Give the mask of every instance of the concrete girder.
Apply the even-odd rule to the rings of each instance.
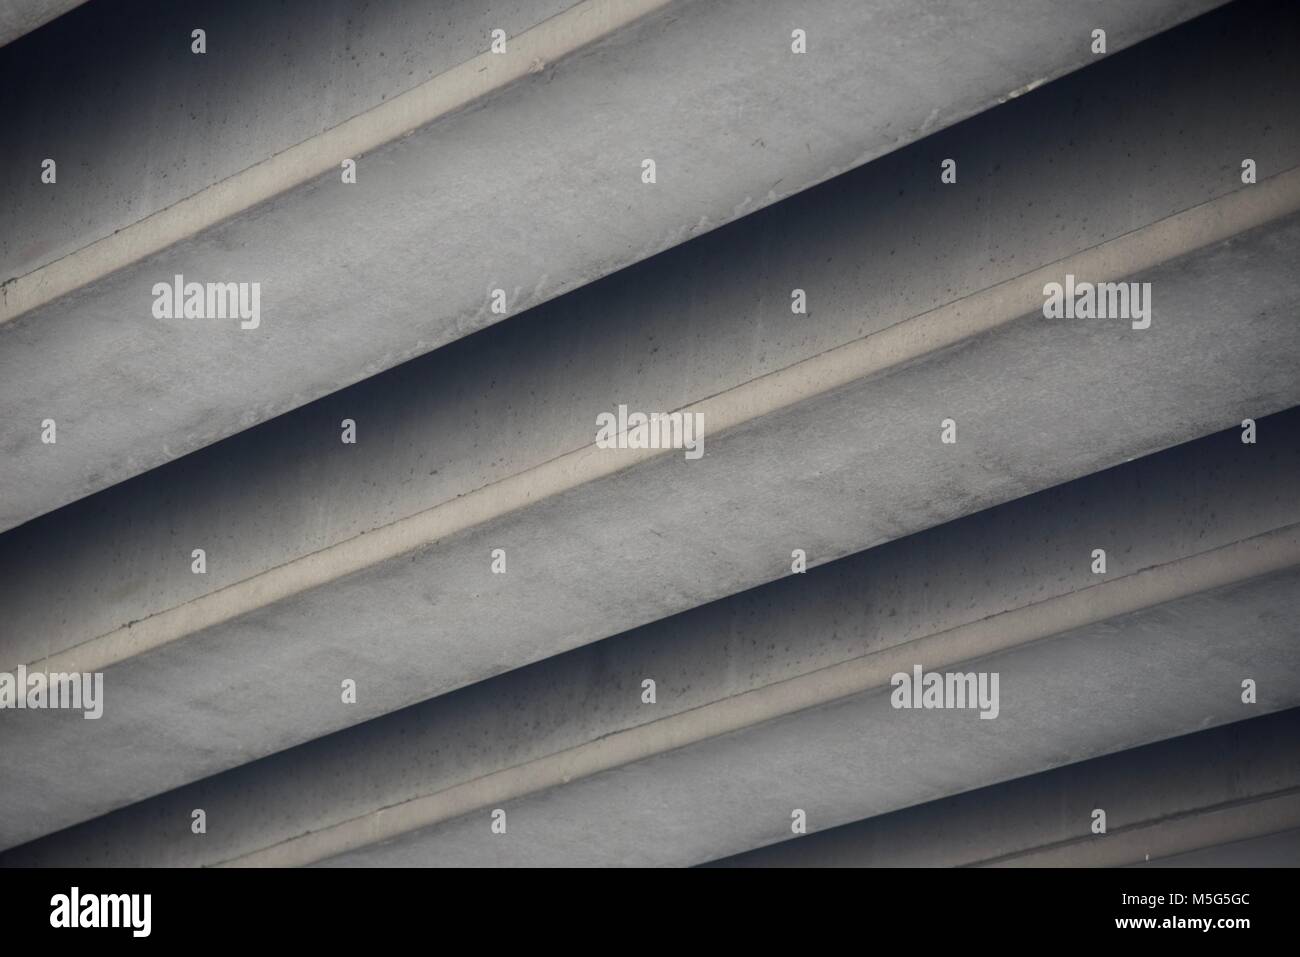
[[[0,665],[106,671],[115,704],[99,723],[0,725],[7,753],[44,756],[5,788],[3,843],[16,843],[346,726],[786,575],[794,547],[819,564],[1296,402],[1300,134],[1290,125],[1261,137],[1300,83],[1291,62],[1268,51],[1296,31],[1294,11],[1263,18],[1229,9],[1106,62],[542,308],[5,535],[0,544],[6,625]],[[621,402],[648,409],[700,409],[709,425],[704,459],[592,447],[594,417]],[[1042,319],[1042,287],[1067,275],[1148,280],[1157,292],[1152,325]],[[1132,130],[1135,196],[1116,197],[1108,139]],[[988,172],[966,190],[940,184],[931,157],[953,154]],[[1206,78],[1205,57],[1218,57],[1261,94],[1245,104]],[[1243,188],[1235,158],[1246,141],[1261,161],[1262,181]],[[989,242],[990,217],[1022,225],[1016,249]],[[798,282],[813,292],[813,314],[792,318],[787,291]],[[96,794],[76,791],[89,754],[104,756]],[[360,422],[363,446],[340,445],[337,424],[347,415]],[[350,676],[366,690],[356,706],[339,707],[338,683]],[[961,426],[956,446],[939,442],[940,421],[955,414]],[[511,573],[492,575],[489,554],[504,545]],[[1178,129],[1197,129],[1195,146],[1170,154]],[[208,574],[191,574],[190,548],[208,550]],[[1061,114],[1079,141],[1057,142]],[[1040,212],[1049,201],[1070,228]]]
[[[627,0],[363,4],[183,4],[91,4],[0,61],[15,149],[5,151],[0,326],[0,530],[148,470],[495,322],[492,290],[502,289],[513,315],[883,154],[1095,60],[1089,32],[1106,23],[1111,53],[1217,5],[1218,0],[1157,0],[1117,6],[1107,0],[1073,2],[998,0],[937,13],[907,0],[826,0],[797,11],[813,43],[808,54],[791,53],[792,10],[783,2]],[[254,330],[234,320],[157,319],[154,288],[179,275],[198,283],[242,283],[260,302]],[[72,51],[102,51],[103,61],[68,68],[64,34],[91,37]],[[189,52],[196,17],[211,36],[208,54]],[[511,34],[505,55],[488,51],[490,26]],[[38,176],[45,158],[60,160],[55,185]],[[341,182],[344,159],[360,162],[356,184]],[[659,163],[655,186],[641,180],[647,157]],[[58,424],[57,445],[40,441],[46,420]]]
[[[9,852],[5,864],[525,864],[698,864],[781,840],[795,807],[819,830],[1133,747],[1300,704],[1300,505],[1293,493],[1300,467],[1300,409],[1260,422],[1268,443],[1246,446],[1235,429],[1125,464],[568,652],[195,783]],[[1000,674],[999,715],[986,721],[975,712],[891,708],[891,676],[916,664],[928,671],[995,671]],[[508,839],[491,833],[488,814],[499,807],[509,814]],[[209,831],[199,840],[188,832],[192,809],[205,808]],[[1107,574],[1094,574],[1093,548],[1109,551]],[[77,726],[59,745],[77,751],[85,737]],[[1242,680],[1256,681],[1256,703],[1243,703]],[[645,678],[656,680],[656,703],[642,703]],[[17,821],[33,817],[32,796]]]

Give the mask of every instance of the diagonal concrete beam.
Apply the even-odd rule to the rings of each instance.
[[[1300,503],[1290,493],[1300,470],[1300,409],[1260,423],[1275,440],[1263,448],[1244,445],[1232,430],[1030,496],[497,677],[149,800],[13,851],[4,864],[309,864],[339,857],[343,863],[464,864],[693,864],[771,843],[788,833],[792,808],[805,809],[813,831],[1142,744],[1300,704],[1300,667],[1294,651],[1300,620]],[[891,708],[892,676],[917,664],[929,671],[995,671],[1001,676],[997,718],[983,720],[973,711],[916,711]],[[84,735],[69,736],[44,752],[46,762],[80,751]],[[504,840],[494,841],[488,818],[499,807],[511,822]],[[32,720],[16,742],[19,767],[28,767]],[[210,827],[200,839],[188,830],[194,808],[204,809]],[[1108,550],[1108,573],[1094,574],[1093,548]],[[1242,680],[1256,681],[1256,703],[1242,703]],[[656,702],[643,701],[645,679],[656,682]]]
[[[1136,865],[1142,867],[1178,868],[1189,867],[1216,868],[1273,867],[1293,867],[1300,858],[1300,827],[1291,830],[1234,840],[1177,854]]]
[[[24,47],[0,88],[24,92],[48,68],[60,104],[9,94],[20,148],[6,152],[0,324],[0,528],[11,527],[496,322],[494,289],[514,314],[799,191],[1097,59],[1090,32],[1105,24],[1111,53],[1217,5],[1218,0],[1151,0],[1142,4],[1036,2],[1028,16],[1021,0],[995,0],[975,10],[918,8],[911,0],[831,0],[792,11],[785,3],[604,0],[454,4],[446,27],[442,4],[297,5],[168,4],[158,0],[118,23],[115,4],[91,5],[68,28],[107,58],[89,91],[58,78],[62,33]],[[155,288],[180,275],[195,283],[245,283],[250,318],[243,321],[157,318]],[[199,18],[209,31],[208,53],[191,54],[189,35]],[[511,33],[504,55],[488,51],[488,26]],[[356,184],[344,184],[339,165],[348,158],[359,162]],[[40,181],[41,163],[61,159],[55,184]],[[791,52],[796,27],[812,38],[808,53]],[[338,71],[359,72],[359,82],[336,93]],[[646,158],[658,163],[655,185],[641,182]],[[45,421],[57,423],[57,444],[43,443]],[[141,53],[129,59],[111,55],[125,45]],[[157,111],[130,108],[154,99]]]
[[[1199,25],[1153,52],[1161,80],[1138,105],[1120,57],[1088,82],[1092,105],[1069,115],[1075,133],[1114,131],[1117,115],[1152,138],[1134,141],[1148,224],[1134,227],[1134,207],[1094,165],[1111,150],[1101,134],[1059,150],[1045,131],[1082,88],[1068,78],[971,123],[616,277],[97,498],[8,533],[0,543],[7,625],[0,666],[106,671],[115,704],[93,728],[35,724],[5,737],[52,759],[8,789],[7,840],[16,842],[334,730],[787,574],[795,547],[817,564],[1299,401],[1296,260],[1300,175],[1281,172],[1243,189],[1232,158],[1294,90],[1295,76],[1219,24]],[[625,401],[639,408],[702,410],[709,428],[704,457],[592,448],[595,415]],[[1149,280],[1157,291],[1151,327],[1042,318],[1043,284],[1069,275]],[[1081,226],[1024,231],[1025,248],[992,257],[979,240],[994,198],[1012,220],[1048,198]],[[1244,78],[1271,92],[1244,108],[1203,84],[1201,48],[1235,53]],[[939,184],[930,155],[1017,157],[964,193]],[[1220,125],[1203,149],[1161,162],[1166,136],[1190,120]],[[85,751],[116,755],[95,795],[76,793]],[[813,292],[814,316],[790,317],[788,290],[798,282]],[[338,687],[348,677],[365,689],[355,706],[340,707]],[[338,442],[344,416],[361,423],[361,446]],[[957,445],[940,442],[941,421],[961,420]],[[1297,142],[1275,135],[1266,169]],[[510,573],[492,574],[492,549],[507,549]],[[207,550],[208,574],[192,574],[193,548]],[[887,197],[864,222],[863,196]],[[1248,24],[1281,35],[1293,21]],[[958,224],[937,237],[930,222]]]
[[[1300,712],[1293,709],[1133,749],[779,843],[716,862],[712,866],[786,867],[1121,866],[1157,864],[1195,854],[1199,861],[1238,845],[1250,854],[1235,866],[1274,862],[1270,847],[1294,854],[1294,835],[1300,825]],[[1093,832],[1094,811],[1106,811],[1106,833]]]
[[[0,46],[6,45],[82,4],[86,0],[0,0]]]
[[[227,862],[236,865],[302,864],[319,861],[362,866],[432,864],[538,866],[544,863],[685,865],[751,847],[789,832],[792,811],[812,805],[827,825],[898,807],[1051,767],[1059,754],[1093,756],[1200,728],[1204,714],[1221,721],[1242,705],[1236,698],[1242,666],[1269,669],[1282,707],[1300,705],[1300,683],[1284,663],[1293,653],[1300,608],[1293,602],[1300,576],[1295,569],[1222,594],[1213,594],[1078,629],[1052,648],[1038,642],[975,661],[938,657],[921,645],[911,659],[929,670],[995,670],[1033,701],[1019,717],[985,732],[972,714],[864,741],[864,731],[893,718],[884,668],[907,669],[906,654],[874,663],[865,682],[838,671],[823,675],[821,687],[786,702],[799,710],[785,719],[754,703],[694,715],[695,735],[674,726],[653,729],[657,746],[641,760],[628,760],[629,741],[610,758],[570,755],[546,768],[529,768],[550,787],[496,792],[490,807],[512,807],[525,823],[524,839],[508,845],[492,844],[488,806],[471,813],[464,793],[447,794],[307,835]],[[1123,702],[1123,724],[1102,703],[1119,672],[1151,697],[1135,706]],[[1187,682],[1175,666],[1188,647],[1228,658]],[[1143,657],[1123,649],[1137,637]],[[1244,617],[1253,631],[1231,630]],[[1172,710],[1160,701],[1179,700]]]

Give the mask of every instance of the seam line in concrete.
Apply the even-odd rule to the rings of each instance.
[[[1041,310],[1043,285],[1070,271],[1102,282],[1141,272],[1199,248],[1216,243],[1300,209],[1300,171],[1300,166],[1254,186],[1233,192],[948,303],[682,408],[683,413],[702,412],[712,436],[995,330]],[[663,455],[680,454],[674,449],[599,449],[592,443],[377,528],[300,557],[25,664],[52,671],[97,671],[385,561],[415,552],[453,535]]]
[[[1127,825],[1100,835],[1086,834],[962,865],[970,868],[1012,866],[1063,866],[1069,862],[1064,858],[1052,860],[1056,856],[1093,844],[1097,857],[1088,864],[1099,866],[1122,866],[1143,861],[1131,839],[1144,836],[1157,850],[1159,859],[1222,844],[1266,835],[1300,825],[1300,787],[1294,786],[1254,796],[1229,800],[1203,807],[1190,809]],[[1184,834],[1185,824],[1203,821],[1208,817],[1218,818],[1214,835],[1206,835],[1203,828],[1192,834]]]
[[[592,741],[360,815],[221,862],[214,866],[302,866],[387,840],[641,760],[870,691],[889,688],[891,676],[920,663],[929,671],[968,663],[1094,623],[1300,565],[1300,527],[1299,523],[1141,570],[916,639],[600,737]]]

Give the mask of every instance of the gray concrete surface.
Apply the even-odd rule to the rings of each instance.
[[[501,287],[516,313],[782,198],[1097,59],[1089,50],[1091,30],[1104,23],[1113,52],[1216,5],[1215,0],[1163,0],[1123,6],[1100,0],[1067,4],[998,0],[975,9],[917,7],[911,0],[837,0],[805,5],[731,1],[675,4],[533,73],[525,29],[513,61],[480,52],[485,23],[524,26],[557,5],[459,4],[446,19],[427,5],[353,7],[335,2],[324,17],[312,5],[200,6],[211,25],[208,54],[187,53],[190,7],[145,4],[116,24],[112,5],[90,5],[68,30],[104,27],[106,64],[49,83],[68,108],[26,102],[19,82],[4,109],[20,118],[0,217],[5,281],[0,294],[0,527],[12,527],[490,324],[489,291]],[[262,325],[246,332],[232,322],[153,319],[151,288],[178,273],[196,282],[260,282]],[[554,19],[537,24],[540,48],[564,50],[569,30],[547,31]],[[62,161],[56,186],[39,183],[39,162],[57,152]],[[357,185],[341,185],[337,164],[360,149]],[[812,39],[807,55],[789,52],[795,19]],[[390,109],[383,97],[409,88],[419,108]],[[62,56],[31,45],[17,71]],[[60,426],[58,446],[40,444],[40,423],[52,417]],[[496,89],[478,78],[479,64],[514,80]],[[1251,142],[1265,170],[1279,168],[1257,135]],[[658,162],[658,184],[640,183],[641,161]],[[636,4],[588,0],[612,18]],[[436,117],[406,136],[408,112]],[[1222,169],[1211,190],[1230,189],[1230,169]],[[1283,144],[1292,133],[1275,119],[1273,134]],[[115,57],[124,44],[150,55]],[[1205,185],[1179,179],[1200,200]]]
[[[0,663],[109,671],[118,705],[90,732],[42,725],[19,738],[52,759],[9,788],[12,843],[317,736],[784,575],[795,547],[817,564],[1299,401],[1295,216],[1278,212],[1295,197],[1287,174],[1235,191],[1230,146],[1178,156],[1181,193],[1159,171],[1165,138],[1142,140],[1156,165],[1139,198],[1105,206],[1114,184],[1087,166],[1107,151],[1055,145],[1044,125],[1082,90],[1068,78],[996,112],[607,281],[547,310],[520,318],[4,537],[0,586],[9,617]],[[1020,231],[1028,247],[995,255],[959,229],[934,237],[951,196],[915,153],[964,145],[1016,157],[1016,172],[970,191],[961,228],[988,229],[979,209],[1026,220],[1044,190],[1028,169],[1051,170],[1073,210],[1072,225]],[[595,413],[619,403],[670,409],[702,399],[723,426],[697,463],[673,455],[628,462],[590,447]],[[1120,275],[1143,262],[1157,294],[1152,328],[1132,331],[1126,323],[1052,322],[1032,314],[1044,279],[1069,267]],[[1140,105],[1118,58],[1089,82],[1096,114],[1074,114],[1081,142],[1090,122],[1115,137],[1116,103],[1135,129],[1179,129],[1178,91],[1203,71],[1174,69],[1196,45],[1183,40],[1137,69],[1165,78]],[[786,318],[788,287],[755,291],[752,262],[812,289],[812,317]],[[1259,98],[1259,113],[1214,97],[1220,121],[1243,135],[1265,123],[1275,100]],[[78,793],[65,776],[80,773],[87,749],[112,758],[94,794]],[[1278,61],[1237,51],[1280,99],[1289,89]],[[1044,271],[1024,273],[1024,260],[1080,245],[1095,244]],[[855,210],[886,183],[896,199],[866,223]],[[882,226],[910,224],[913,245],[891,258]],[[342,415],[356,416],[366,452],[337,443]],[[343,676],[367,689],[354,708],[336,705]],[[961,422],[957,446],[940,445],[938,423],[950,414]],[[489,574],[490,549],[507,547],[510,574]],[[209,575],[190,574],[190,548],[208,548]],[[864,250],[856,270],[834,259],[842,249]],[[1196,41],[1234,50],[1218,30]],[[41,795],[42,818],[23,813]],[[1165,217],[1138,227],[1140,213]]]
[[[82,4],[86,0],[0,0],[0,46],[7,44],[32,31]]]
[[[6,791],[25,827],[36,823],[27,811],[37,794],[52,823],[55,792],[89,814],[605,636],[787,573],[792,548],[806,548],[814,563],[967,513],[1128,456],[1183,430],[1202,430],[1233,408],[1239,418],[1296,387],[1292,297],[1261,309],[1249,339],[1225,336],[1225,321],[1242,302],[1216,296],[1214,276],[1254,279],[1257,296],[1283,271],[1269,259],[1269,248],[1293,255],[1296,240],[1284,237],[1217,250],[1153,279],[1178,306],[1158,314],[1149,335],[1127,349],[1078,327],[1062,332],[1037,317],[893,376],[877,377],[717,438],[700,462],[666,456],[595,481],[205,628],[185,630],[198,604],[55,656],[27,659],[51,670],[106,670],[114,703],[104,719],[70,733],[47,721],[5,727],[6,745],[67,758],[42,760],[32,778]],[[92,794],[76,791],[87,751],[115,757]],[[962,408],[963,436],[955,447],[940,445],[936,426],[951,408]],[[214,601],[275,591],[279,572],[212,596]],[[338,707],[341,678],[354,678],[366,691],[355,708]],[[509,574],[490,574],[491,548],[508,548]],[[1013,398],[999,375],[1014,361],[1023,385]],[[132,652],[162,629],[176,625],[177,638]],[[1169,381],[1152,382],[1152,369],[1178,367]],[[131,653],[114,663],[101,656],[124,648]],[[55,603],[52,614],[68,615],[77,605]],[[178,558],[188,566],[188,542],[178,544]],[[1072,410],[1087,405],[1087,419],[1071,419]]]
[[[1295,868],[1300,861],[1300,828],[1288,831],[1200,849],[1133,866],[1170,868],[1181,867],[1213,868],[1276,867]]]
[[[635,408],[676,409],[740,388],[879,333],[924,329],[920,317],[941,306],[954,343],[990,327],[963,326],[962,303],[1010,318],[1041,303],[1040,289],[1022,281],[1025,298],[1008,306],[987,293],[1039,266],[1088,251],[1127,235],[1134,264],[1214,240],[1215,202],[1265,195],[1275,182],[1242,191],[1232,161],[1244,141],[1270,150],[1259,155],[1264,173],[1300,166],[1300,134],[1291,123],[1262,135],[1300,88],[1295,69],[1208,29],[1128,65],[1110,61],[846,177],[465,342],[443,356],[427,357],[9,536],[0,543],[0,596],[13,619],[0,660],[44,657],[527,472],[591,444],[596,413],[626,402]],[[1240,330],[1228,350],[1260,348],[1264,379],[1290,370],[1282,360],[1296,347],[1281,312],[1291,291],[1282,276],[1232,302],[1238,281],[1213,292],[1223,328]],[[1236,408],[1225,403],[1208,421],[1189,411],[1148,443],[1133,443],[1105,464],[1212,431],[1251,411],[1264,415],[1295,401],[1285,387],[1257,389],[1245,382]],[[1065,322],[1041,328],[1044,362],[1054,342],[1060,365],[1072,362],[1078,337],[1118,351],[1175,331],[1165,321],[1146,331]],[[1260,95],[1244,107],[1197,67],[1213,46]],[[1207,203],[1193,227],[1151,249],[1134,231]],[[1116,198],[1112,140],[1133,132],[1132,191]],[[974,182],[943,188],[931,159],[951,152],[979,170]],[[921,340],[861,363],[858,372],[883,371],[936,345]],[[188,551],[200,543],[215,557],[203,579],[190,574]],[[65,599],[56,613],[34,567],[51,570]],[[800,283],[810,294],[810,316],[791,316],[788,291]],[[1292,271],[1285,244],[1272,243],[1269,261],[1251,269]],[[337,426],[345,416],[359,421],[360,446],[343,447]],[[1282,214],[1295,203],[1295,187],[1276,197],[1258,219]],[[818,394],[818,384],[801,382],[768,409]],[[1157,308],[1182,321],[1179,304],[1158,288]],[[1070,143],[1054,118],[1072,109]],[[1167,359],[1154,367],[1182,377],[1182,365]],[[1271,324],[1283,356],[1269,362]],[[1170,151],[1180,132],[1195,139],[1184,150]],[[78,528],[75,556],[65,535]],[[1139,102],[1130,93],[1139,84],[1148,91]],[[1257,295],[1261,317],[1248,319]]]
[[[1248,712],[1238,699],[1240,677],[1250,672],[1268,674],[1279,708],[1300,705],[1300,670],[1296,668],[1295,638],[1300,622],[1300,570],[1160,607],[967,664],[1002,674],[1002,712],[995,721],[980,721],[973,712],[910,712],[891,709],[887,688],[701,742],[504,804],[512,827],[503,841],[491,832],[488,809],[381,844],[369,845],[332,858],[329,865],[539,866],[690,865],[785,838],[795,807],[807,811],[811,831],[1042,770],[1239,718]],[[1078,822],[1078,835],[1088,834],[1087,817]]]
[[[487,50],[494,27],[514,38],[576,5],[576,0],[389,0],[380,6],[345,0],[293,0],[276,4],[228,3],[217,0],[138,0],[87,6],[26,45],[0,56],[1,100],[11,123],[12,147],[0,160],[0,168],[15,187],[0,205],[0,215],[14,227],[0,235],[0,272],[5,280],[23,276],[108,238],[302,143],[318,142],[323,134],[409,90],[439,79]],[[58,189],[50,189],[30,174],[45,156],[62,159]],[[193,54],[191,32],[204,28],[209,52]],[[213,215],[235,213],[236,196]]]
[[[817,829],[1300,703],[1296,580],[1300,572],[1300,504],[1292,493],[1300,467],[1300,410],[1261,421],[1266,444],[1246,447],[1232,430],[1075,481],[508,673],[140,803],[6,854],[2,863],[126,864],[309,863],[347,851],[359,862],[450,863],[697,863],[779,840],[793,807],[806,807]],[[82,727],[65,721],[56,741],[19,726],[3,744],[29,769],[39,737],[47,776],[7,786],[6,828],[49,826],[52,795],[74,795],[86,813],[102,796],[68,788],[64,763],[111,787],[114,765],[156,745],[167,715],[161,710],[107,736],[131,744],[100,752]],[[975,659],[1001,674],[1001,714],[989,721],[970,713],[894,711],[887,703],[888,675],[919,662],[932,671]],[[494,806],[520,811],[520,841],[484,846],[476,833]],[[209,717],[238,705],[266,712],[215,686],[200,711]],[[1243,676],[1259,680],[1259,704],[1244,706],[1237,697]],[[208,813],[209,831],[200,840],[189,833],[190,810]],[[1108,575],[1091,573],[1091,548],[1109,550]],[[657,680],[657,704],[641,704],[641,681]],[[228,658],[267,654],[252,643]],[[322,681],[321,705],[339,699]]]
[[[1296,866],[1300,861],[1293,830],[1300,822],[1300,713],[1293,709],[1144,746],[771,845],[715,862],[711,866],[780,867],[1129,866],[1184,866],[1194,860],[1209,866]],[[1092,812],[1099,807],[1108,813],[1104,836],[1091,833]]]

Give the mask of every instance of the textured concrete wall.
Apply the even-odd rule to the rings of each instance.
[[[1130,865],[1284,861],[1300,835],[1294,740],[1300,700],[1300,226],[1300,6],[1279,2],[985,3],[567,0],[90,4],[4,45],[6,23],[33,23],[28,5],[0,0],[0,103],[12,147],[0,153],[0,408],[0,865],[573,866],[739,864]],[[187,281],[255,281],[262,295],[259,323],[156,315],[153,283],[183,272]],[[682,414],[704,431],[697,450],[605,447],[595,427],[615,409]],[[10,672],[94,672],[104,680],[103,714],[12,705]],[[1049,316],[1049,289],[1078,282],[1132,287],[1147,309],[1109,319]],[[913,672],[977,674],[987,701],[901,707],[894,684]],[[39,179],[45,153],[58,153],[58,182]],[[808,30],[808,52],[790,50],[791,27]],[[339,178],[340,158],[359,160],[357,182]],[[507,33],[508,51],[487,50],[492,27]]]
[[[1300,676],[1294,654],[1298,503],[1289,491],[1300,476],[1300,411],[1261,420],[1262,445],[1243,445],[1233,429],[764,586],[498,677],[203,781],[14,852],[10,861],[208,864],[264,851],[276,863],[322,855],[294,840],[342,826],[338,841],[355,840],[349,820],[377,841],[390,821],[412,831],[444,805],[556,807],[575,819],[624,821],[625,836],[577,839],[565,826],[535,829],[500,860],[593,862],[599,846],[632,862],[692,863],[779,838],[781,823],[740,796],[748,780],[765,808],[792,787],[818,802],[817,828],[1118,749],[1300,703]],[[992,657],[1004,661],[1000,717],[891,711],[876,672],[905,668]],[[484,863],[498,852],[474,842],[483,814],[454,815],[423,839],[375,853],[409,853],[404,862]],[[529,797],[550,772],[591,779],[600,799],[552,785]],[[15,789],[12,828],[27,824],[37,781]],[[712,807],[708,828],[695,811],[680,836],[667,807],[686,809],[693,800]],[[214,825],[201,841],[189,840],[189,811],[205,807]],[[1249,708],[1238,700],[1241,677],[1259,679],[1259,704]],[[78,725],[49,754],[75,753],[87,736]],[[1091,551],[1100,545],[1111,556],[1107,576],[1093,574]],[[230,707],[234,688],[204,708],[209,731],[215,707]],[[643,705],[641,680],[657,681],[657,703]],[[608,761],[607,773],[580,773],[583,760]],[[5,740],[14,749],[30,748],[31,731]],[[1272,551],[1278,571],[1266,573],[1257,556]],[[596,741],[623,750],[583,757]],[[706,796],[734,774],[726,799]],[[799,775],[781,764],[801,752]],[[464,834],[443,850],[445,828]],[[826,678],[867,667],[868,677]],[[888,785],[868,767],[891,768]],[[96,764],[97,781],[110,781],[111,770]],[[597,598],[607,607],[619,599],[613,590]],[[138,749],[147,730],[143,724],[131,735]],[[519,781],[499,775],[532,767]]]
[[[1145,212],[1164,216],[1133,231],[1133,202],[1114,203],[1090,164],[1105,153],[1046,147],[1041,125],[1077,102],[1070,78],[942,135],[937,147],[972,155],[1025,138],[1017,175],[977,177],[954,229],[920,231],[950,215],[950,195],[916,147],[607,281],[549,309],[511,322],[5,536],[3,584],[11,626],[0,661],[110,669],[119,705],[84,740],[137,742],[96,795],[71,800],[62,824],[783,575],[795,546],[820,563],[1299,401],[1295,222],[1285,206],[1300,197],[1285,172],[1241,188],[1229,136],[1210,159],[1169,163],[1188,172],[1171,198],[1159,177],[1144,182]],[[670,409],[703,398],[722,414],[700,462],[665,455],[625,465],[590,446],[595,414],[620,402]],[[1034,314],[1044,281],[1071,267],[1148,280],[1159,291],[1151,329],[1133,331],[1127,323],[1056,323]],[[1034,244],[990,266],[979,252],[980,209],[1033,210],[1069,170],[1079,185],[1069,214],[1094,234],[1053,226],[1026,236]],[[1235,138],[1266,126],[1295,71],[1229,44],[1280,99],[1217,114]],[[1150,100],[1121,115],[1135,135],[1200,119],[1176,94],[1193,70],[1155,85]],[[1134,80],[1120,56],[1102,65],[1097,131]],[[1159,47],[1171,67],[1189,50],[1225,48],[1200,22]],[[851,258],[880,239],[882,225],[915,231],[909,251]],[[1133,162],[1143,171],[1167,149],[1167,138],[1137,139]],[[336,704],[340,676],[374,689],[349,711]],[[928,287],[913,282],[936,257],[931,244],[953,243],[952,265],[931,270]],[[787,286],[808,286],[813,314],[790,316]],[[964,437],[953,447],[939,442],[939,422],[956,413]],[[355,416],[363,445],[339,444],[338,421]],[[512,574],[490,574],[490,549],[506,546]],[[868,220],[857,212],[871,195],[897,197]],[[1063,249],[1074,257],[1025,275],[1024,267]],[[192,575],[190,550],[207,549],[209,573]],[[52,787],[79,766],[72,760],[36,784]],[[755,283],[781,271],[783,282],[755,293]],[[862,295],[883,296],[863,315]]]
[[[0,174],[11,186],[0,205],[0,216],[9,227],[0,234],[0,276],[6,280],[61,258],[329,129],[486,51],[494,27],[515,36],[573,5],[574,0],[388,0],[380,5],[341,0],[248,3],[135,0],[89,5],[0,57],[0,102],[10,134],[0,162]],[[57,158],[60,189],[50,190],[33,174],[45,157]],[[207,54],[192,54],[192,30],[206,30]]]
[[[165,43],[169,56],[119,62],[143,65],[122,79],[123,104],[89,114],[111,145],[91,150],[97,136],[70,123],[80,149],[54,187],[38,181],[44,136],[21,131],[1,236],[15,237],[0,295],[0,403],[12,413],[0,425],[0,527],[8,527],[218,440],[501,319],[488,308],[491,289],[504,290],[511,313],[531,307],[842,172],[988,107],[1029,85],[1092,62],[1087,35],[1103,8],[1118,48],[1214,5],[1213,0],[1166,0],[1134,6],[1040,2],[1032,18],[1013,0],[932,18],[908,0],[820,2],[801,13],[821,52],[800,57],[790,54],[788,12],[780,3],[683,3],[621,27],[619,17],[657,4],[630,0],[591,0],[535,28],[537,49],[558,62],[536,74],[527,30],[504,57],[485,53],[411,91],[288,149],[283,147],[371,100],[394,70],[382,66],[321,112],[276,109],[323,82],[319,70],[386,42],[388,26],[351,51],[346,17],[293,18],[294,7],[250,5],[275,22],[240,24],[254,52],[225,55],[232,37],[213,32],[213,50],[201,57],[186,53],[181,12],[133,22],[137,30],[166,31],[139,41],[151,51]],[[153,284],[180,274],[198,282],[260,282],[263,320],[255,331],[222,322],[161,321],[151,314]],[[284,85],[274,79],[316,47],[312,30],[324,30],[328,56]],[[46,455],[36,436],[45,417],[61,422],[58,457]],[[195,158],[192,148],[228,125],[234,146]],[[240,106],[259,94],[262,80],[272,85],[268,114],[249,117]],[[439,31],[434,13],[408,23],[411,36],[404,44]],[[342,185],[339,162],[361,156],[356,185]],[[642,161],[654,157],[661,165],[654,187],[641,183]],[[443,65],[408,61],[411,82]],[[468,51],[470,33],[452,38],[450,60]],[[269,57],[277,65],[271,73],[239,68]],[[137,110],[145,92],[157,95],[157,111]],[[101,234],[98,244],[68,253],[69,244]],[[168,68],[201,75],[170,83]],[[152,148],[159,135],[182,140],[177,146]],[[485,19],[523,7],[492,5]],[[277,124],[282,111],[295,118],[285,134]],[[67,251],[34,272],[27,267]]]
[[[80,5],[85,0],[0,0],[0,45],[7,44]]]
[[[716,862],[716,866],[752,867],[1058,865],[1077,866],[1196,863],[1200,866],[1277,866],[1295,862],[1295,830],[1282,830],[1300,821],[1300,711],[1291,710],[1153,744],[788,841]],[[1092,811],[1098,807],[1108,811],[1106,835],[1091,833]],[[1241,845],[1237,850],[1208,851],[1222,844]]]

